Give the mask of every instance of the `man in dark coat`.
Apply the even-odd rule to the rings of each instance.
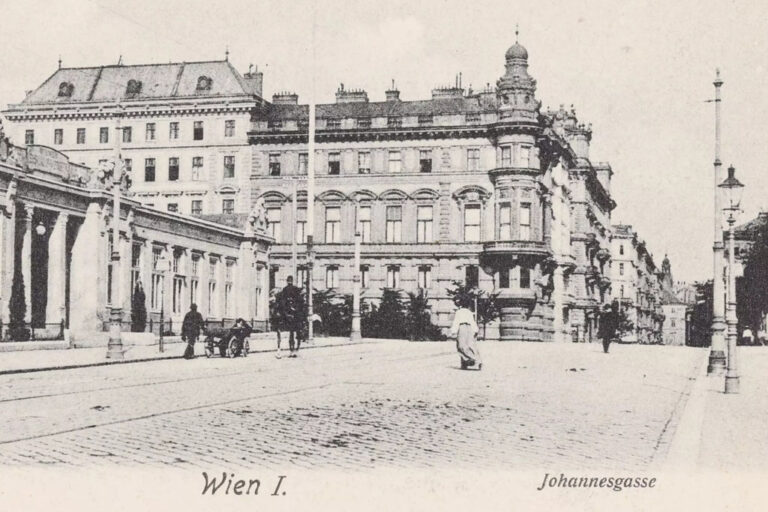
[[[598,335],[602,342],[603,346],[604,352],[608,354],[610,343],[616,335],[618,324],[618,316],[617,305],[615,302],[611,305],[605,305],[599,319],[600,323],[598,329]]]
[[[287,285],[279,292],[277,303],[284,326],[289,332],[289,348],[290,352],[289,357],[296,357],[301,341],[301,330],[304,312],[304,303],[300,288],[293,286],[293,276],[288,276],[287,281]]]
[[[189,312],[185,315],[182,326],[182,340],[187,342],[187,346],[184,355],[184,359],[191,359],[195,357],[194,352],[194,346],[201,331],[204,327],[204,321],[202,316],[197,310],[196,304],[191,304]]]

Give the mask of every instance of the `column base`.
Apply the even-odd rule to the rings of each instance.
[[[110,308],[110,331],[106,357],[109,359],[120,360],[124,360],[124,352],[122,342],[121,330],[122,330],[122,308]]]
[[[739,393],[740,381],[740,376],[725,376],[725,388],[724,390],[726,394],[735,394]]]
[[[725,371],[726,367],[726,357],[724,351],[719,351],[711,350],[709,356],[709,360],[707,370],[707,374],[721,374]]]

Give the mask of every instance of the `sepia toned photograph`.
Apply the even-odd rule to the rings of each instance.
[[[768,96],[768,7],[759,2],[555,1],[294,1],[5,0],[0,5],[0,498],[3,510],[727,510],[762,510],[760,484],[768,468],[768,198]]]

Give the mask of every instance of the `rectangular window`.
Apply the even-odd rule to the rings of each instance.
[[[621,285],[620,288],[620,298],[624,298],[625,290],[625,289],[624,285]]]
[[[233,199],[223,199],[222,202],[222,213],[227,214],[233,214],[234,212],[235,200]]]
[[[145,158],[145,171],[144,182],[155,182],[155,158]]]
[[[432,150],[420,150],[419,152],[420,172],[425,173],[432,173]]]
[[[218,316],[218,309],[216,297],[216,287],[217,283],[214,281],[209,281],[208,286],[208,306],[209,314],[212,318]]]
[[[177,181],[179,178],[179,158],[175,157],[169,158],[168,179],[170,181]]]
[[[418,125],[421,126],[425,126],[432,125],[433,123],[433,116],[430,114],[427,114],[423,115],[419,115],[418,118]]]
[[[192,169],[191,178],[193,181],[197,181],[201,179],[202,175],[203,165],[203,157],[192,157]]]
[[[357,127],[366,129],[371,127],[371,118],[358,118],[357,121]]]
[[[370,269],[368,265],[361,265],[360,268],[361,288],[369,288],[370,273]]]
[[[431,285],[431,266],[419,266],[418,269],[418,287],[422,289],[429,289]]]
[[[531,281],[530,276],[530,269],[526,267],[520,267],[520,276],[519,287],[522,289],[526,289],[530,288]]]
[[[501,167],[512,167],[512,146],[501,146]]]
[[[297,286],[304,288],[307,286],[308,276],[308,272],[307,267],[303,266],[299,266],[297,269]]]
[[[63,144],[63,129],[54,129],[54,145],[59,145]]]
[[[481,210],[480,205],[466,205],[464,211],[464,241],[469,242],[476,242],[480,241],[480,230]]]
[[[137,283],[141,280],[141,256],[142,248],[141,244],[134,243],[132,246],[131,257],[131,296],[132,298],[136,290]]]
[[[297,208],[296,213],[297,211],[296,228],[295,234],[296,236],[296,243],[303,244],[307,243],[306,224],[307,208]]]
[[[467,149],[467,169],[471,171],[476,171],[480,169],[480,150],[475,148],[476,149]]]
[[[154,123],[146,123],[146,141],[154,141],[156,137],[155,138],[156,124]]]
[[[122,142],[125,143],[131,143],[132,141],[132,128],[130,127],[126,127],[122,128]]]
[[[520,233],[519,240],[531,240],[531,203],[521,203],[520,208]]]
[[[298,165],[299,163],[298,172],[299,175],[308,175],[308,153],[299,153],[298,158]]]
[[[178,203],[168,203],[167,206],[167,211],[170,212],[178,212]]]
[[[519,149],[518,155],[518,167],[522,167],[525,168],[529,167],[530,163],[530,146],[525,145],[521,145]]]
[[[389,151],[388,156],[388,169],[390,173],[400,173],[402,170],[401,151]]]
[[[179,137],[179,122],[170,122],[169,127],[169,140],[177,140]]]
[[[132,159],[127,158],[123,160],[125,171],[125,172],[129,174],[132,173]]]
[[[153,247],[152,252],[152,279],[150,293],[150,306],[152,310],[160,310],[162,279],[162,275],[159,268],[159,264],[162,254],[162,248]]]
[[[193,121],[193,140],[204,140],[204,126],[202,121]]]
[[[466,122],[469,123],[479,123],[481,120],[481,114],[479,113],[469,113],[465,115]]]
[[[86,131],[85,128],[78,128],[76,134],[76,140],[77,144],[85,144],[86,135]]]
[[[386,243],[401,243],[402,214],[402,210],[401,206],[386,206]]]
[[[329,129],[337,129],[341,128],[341,119],[327,119],[326,122],[326,128]]]
[[[234,137],[235,133],[235,120],[225,120],[225,125],[224,136],[227,137]]]
[[[510,273],[509,268],[505,267],[499,270],[499,288],[506,289],[510,288]]]
[[[276,153],[271,153],[273,154],[269,154],[269,174],[272,176],[280,176],[281,171],[280,164],[280,155]]]
[[[397,266],[387,266],[387,288],[400,288],[400,268]]]
[[[283,125],[282,120],[269,120],[268,123],[268,128],[271,129],[281,129]]]
[[[202,213],[202,200],[192,200],[191,203],[191,214],[194,215],[201,215]]]
[[[99,142],[102,143],[108,143],[109,141],[109,128],[107,127],[102,127],[100,128],[99,137]]]
[[[174,276],[173,280],[172,303],[172,311],[174,314],[178,314],[182,313],[182,300],[183,294],[185,277],[181,276]]]
[[[341,222],[340,215],[340,207],[326,207],[325,210],[326,215],[325,228],[325,243],[336,243],[340,242],[340,226]]]
[[[511,206],[508,204],[502,204],[499,209],[499,240],[511,240],[512,236],[511,215]]]
[[[277,275],[279,268],[278,266],[270,266],[269,275],[269,289],[272,290],[276,288],[277,280]]]
[[[417,242],[425,243],[429,243],[433,242],[433,206],[417,206]]]
[[[334,153],[329,153],[328,168],[328,174],[332,175],[336,175],[340,174],[340,153],[336,152],[332,152]]]
[[[358,210],[358,229],[360,233],[362,243],[370,243],[371,229],[371,206],[360,206]]]
[[[327,289],[337,288],[339,281],[339,275],[338,277],[339,272],[338,267],[334,266],[330,266],[326,268],[326,280],[325,284]]]
[[[35,140],[34,135],[34,130],[26,130],[25,133],[25,145],[33,145]]]
[[[190,304],[199,304],[199,268],[200,256],[196,254],[193,254],[191,260],[190,294]]]
[[[281,239],[280,233],[281,215],[281,208],[267,208],[267,230],[270,235],[275,239],[276,243],[280,243]]]
[[[398,128],[402,126],[402,118],[399,116],[390,116],[387,120],[387,126],[390,128]]]
[[[469,265],[465,267],[465,285],[468,287],[477,287],[479,283],[479,273],[478,266],[473,265]]]
[[[619,247],[619,253],[620,255],[624,255],[624,245],[622,242]]]
[[[223,159],[224,163],[224,179],[230,179],[235,177],[235,155],[225,155]]]
[[[227,260],[225,268],[224,302],[224,316],[231,316],[233,303],[232,296],[234,270],[235,262],[231,260]]]
[[[624,275],[624,263],[619,263],[619,275],[622,276]]]
[[[369,174],[371,171],[371,163],[370,152],[358,152],[358,172],[361,174]]]

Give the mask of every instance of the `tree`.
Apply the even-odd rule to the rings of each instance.
[[[485,340],[486,336],[487,325],[491,322],[499,318],[501,311],[498,300],[499,292],[489,294],[485,291],[477,288],[468,286],[459,281],[452,281],[454,288],[448,289],[447,294],[453,299],[454,303],[460,303],[466,300],[471,303],[476,305],[477,311],[477,321],[483,328],[483,334],[482,339]]]
[[[137,281],[132,297],[131,310],[131,328],[132,332],[144,332],[146,327],[147,314],[146,305],[146,297],[140,282]]]
[[[9,338],[15,341],[26,341],[30,339],[30,331],[25,324],[26,309],[25,294],[25,285],[20,264],[15,266],[12,282],[11,296],[9,302],[9,319],[8,334]]]
[[[440,327],[432,323],[430,311],[431,307],[428,302],[428,298],[426,293],[423,289],[419,289],[418,293],[408,292],[408,301],[406,311],[406,328],[408,339],[412,341],[441,341],[446,339],[446,338]]]
[[[746,262],[744,266],[743,278],[737,280],[737,316],[742,327],[749,327],[755,334],[763,330],[765,316],[768,311],[768,222],[759,226],[755,240],[747,255]]]
[[[363,316],[361,324],[362,336],[376,338],[405,339],[407,336],[407,329],[406,302],[402,299],[399,291],[392,289],[384,289],[382,293],[382,297],[378,306],[374,305]]]
[[[328,289],[324,290],[315,290],[313,296],[313,314],[317,314],[321,318],[321,322],[318,329],[319,333],[331,336],[349,336],[351,329],[352,307],[352,296],[339,294],[334,289]]]

